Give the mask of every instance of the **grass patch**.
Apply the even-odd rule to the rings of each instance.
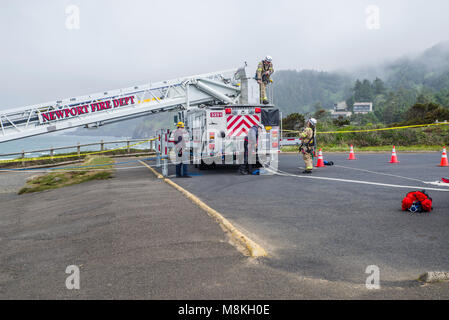
[[[424,152],[422,151],[428,152],[430,151],[441,152],[443,148],[442,146],[417,145],[416,145],[411,146],[396,146],[396,151],[398,152],[402,151],[409,152]],[[386,146],[356,147],[354,147],[355,152],[391,152],[393,145],[388,145]],[[327,152],[349,152],[350,146],[348,145],[320,145],[317,147],[322,149]],[[281,148],[281,152],[298,152],[298,146],[285,146]]]
[[[91,156],[86,158],[84,162],[76,168],[69,170],[71,171],[62,169],[37,177],[28,181],[27,182],[26,186],[19,190],[19,194],[38,192],[51,189],[55,189],[63,187],[82,183],[94,180],[103,180],[111,178],[114,172],[113,166],[114,160],[108,157],[102,156]]]

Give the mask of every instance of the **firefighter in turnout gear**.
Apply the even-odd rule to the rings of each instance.
[[[274,71],[271,56],[268,56],[258,64],[258,66],[256,74],[256,79],[259,85],[260,89],[260,103],[267,104],[269,103],[268,99],[266,95],[266,86],[273,81],[270,78]]]
[[[186,146],[186,143],[188,139],[188,134],[184,127],[184,122],[177,122],[177,128],[174,132],[174,140],[176,156],[176,178],[191,178],[187,172],[187,165],[189,161],[188,158],[188,154]]]
[[[306,128],[300,133],[300,137],[302,141],[300,148],[300,152],[302,153],[304,162],[306,167],[303,173],[307,174],[311,174],[313,169],[313,155],[315,147],[315,131],[317,120],[312,118],[307,121]]]

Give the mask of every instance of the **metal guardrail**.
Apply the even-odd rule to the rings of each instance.
[[[301,143],[301,139],[297,137],[282,137],[280,140],[280,144],[281,146],[285,146],[300,145]]]
[[[83,144],[78,143],[77,145],[58,147],[52,147],[45,149],[41,149],[37,150],[16,152],[14,153],[0,154],[0,157],[9,157],[17,155],[24,159],[26,154],[42,153],[47,152],[52,156],[54,156],[54,151],[58,150],[71,149],[77,149],[78,156],[80,155],[82,147],[85,147],[99,145],[100,147],[100,151],[108,151],[105,149],[105,145],[112,144],[119,144],[126,143],[127,145],[126,149],[129,154],[130,152],[131,144],[137,142],[148,141],[150,138],[146,139],[133,139],[125,140],[105,141],[101,140],[100,142]],[[149,141],[150,145],[150,150],[155,150],[154,141]]]

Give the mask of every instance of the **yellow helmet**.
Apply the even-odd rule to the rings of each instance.
[[[178,129],[179,127],[184,128],[184,123],[182,122],[178,122],[177,125]]]

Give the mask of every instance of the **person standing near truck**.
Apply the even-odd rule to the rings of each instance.
[[[256,79],[259,85],[260,89],[260,103],[267,104],[269,103],[268,99],[266,95],[266,88],[267,86],[271,81],[270,77],[274,72],[272,61],[272,57],[270,56],[266,56],[258,65],[258,66],[256,74]]]
[[[252,174],[253,172],[253,168],[256,163],[256,157],[258,138],[261,128],[259,125],[255,125],[250,128],[247,135],[244,139],[244,163],[240,165],[239,169],[239,173],[243,175]]]
[[[305,174],[311,174],[313,169],[313,155],[315,147],[315,132],[316,128],[317,120],[312,118],[307,121],[306,128],[300,133],[300,137],[302,142],[299,149],[303,156],[303,159],[305,163],[306,169],[302,172]]]
[[[184,127],[184,122],[177,122],[177,128],[174,133],[174,140],[176,156],[176,178],[192,178],[188,174],[187,170],[188,158],[188,154],[186,146],[186,142],[188,139],[188,134]]]

